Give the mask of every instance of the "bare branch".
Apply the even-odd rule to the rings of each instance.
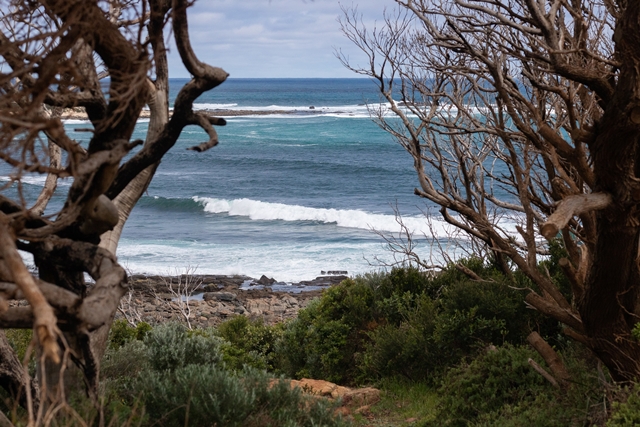
[[[194,124],[198,125],[204,129],[207,133],[209,137],[209,141],[200,144],[187,149],[190,150],[201,152],[205,151],[217,145],[218,143],[218,137],[217,133],[211,124],[226,125],[226,121],[220,118],[210,117],[204,114],[200,113],[195,113],[190,122],[190,124]]]
[[[0,222],[0,245],[1,251],[0,255],[3,261],[11,272],[13,280],[20,289],[31,306],[33,310],[33,314],[34,318],[33,327],[46,356],[56,363],[60,361],[60,349],[57,341],[61,333],[57,326],[57,319],[51,306],[49,305],[41,291],[36,284],[34,279],[24,264],[17,250],[12,232],[4,222]]]
[[[547,380],[550,384],[556,388],[560,388],[559,384],[558,383],[554,377],[550,374],[536,362],[532,359],[530,358],[529,357],[528,362],[533,368],[535,370]]]
[[[610,205],[612,201],[611,195],[603,193],[592,193],[590,194],[582,194],[567,197],[561,201],[554,212],[541,227],[541,234],[548,239],[552,239],[557,236],[558,232],[568,224],[572,217],[593,211],[603,209]]]

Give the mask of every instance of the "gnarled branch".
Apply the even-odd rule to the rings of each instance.
[[[612,198],[609,194],[603,193],[592,193],[588,194],[582,194],[569,196],[560,201],[555,211],[541,227],[540,231],[543,236],[550,240],[557,236],[560,230],[564,228],[574,216],[583,214],[592,211],[604,209],[612,203]]]

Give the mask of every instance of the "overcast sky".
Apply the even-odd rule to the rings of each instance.
[[[365,63],[361,55],[342,34],[337,19],[341,12],[340,5],[349,6],[356,5],[364,20],[370,25],[381,20],[385,7],[392,9],[394,0],[339,0],[199,0],[188,11],[191,40],[198,57],[209,64],[222,67],[233,77],[241,78],[306,77],[359,77],[343,67],[334,54],[334,49],[342,49],[354,62]],[[175,48],[170,52],[170,71],[172,77],[189,77],[188,73],[181,64]]]

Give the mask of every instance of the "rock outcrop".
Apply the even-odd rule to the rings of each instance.
[[[246,276],[219,276],[213,275],[168,277],[133,275],[130,279],[130,292],[123,298],[117,318],[126,318],[134,322],[143,321],[154,324],[170,321],[188,322],[193,326],[205,327],[214,326],[233,316],[244,315],[252,319],[261,319],[267,324],[272,324],[296,317],[299,310],[307,305],[309,301],[319,296],[323,289],[343,280],[347,276],[322,276],[313,280],[290,285],[278,284],[275,280],[262,276],[258,281]],[[297,292],[295,293],[282,291],[283,289]],[[310,291],[301,291],[305,289],[315,289]]]
[[[291,388],[300,388],[302,392],[311,395],[332,400],[340,400],[340,405],[339,412],[344,415],[349,415],[355,413],[366,413],[370,406],[380,401],[380,390],[370,387],[351,389],[353,388],[344,387],[327,381],[310,379],[290,380]]]

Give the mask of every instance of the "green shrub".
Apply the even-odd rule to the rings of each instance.
[[[418,325],[406,322],[399,327],[392,325],[385,325],[372,332],[371,336],[372,340],[368,345],[367,349],[362,358],[362,377],[364,382],[368,379],[390,377],[401,375],[411,380],[422,379],[432,371],[427,360],[431,357],[430,350],[431,340]]]
[[[390,377],[400,375],[412,380],[422,379],[432,373],[433,367],[442,362],[435,348],[433,337],[437,316],[436,305],[428,296],[423,295],[416,304],[415,309],[404,314],[406,320],[402,321],[399,325],[390,323],[384,324],[369,332],[368,337],[370,341],[366,343],[366,348],[361,359],[361,374],[363,382],[367,379]]]
[[[631,332],[632,337],[637,341],[639,341],[640,343],[640,322],[639,322],[635,324]]]
[[[323,320],[319,313],[318,307],[320,302],[309,304],[307,310],[300,312],[298,318],[286,326],[284,334],[277,351],[281,357],[280,369],[288,376],[297,378],[306,377],[318,378],[339,383],[345,383],[355,376],[356,365],[353,359],[354,353],[348,346],[349,336],[352,331],[349,326],[338,320]]]
[[[9,343],[16,353],[20,361],[23,361],[27,349],[31,342],[33,337],[33,329],[6,329],[5,332],[7,339]]]
[[[274,370],[277,364],[277,354],[275,350],[277,342],[282,338],[284,328],[281,323],[273,326],[265,325],[262,320],[252,321],[244,316],[237,316],[219,325],[214,332],[226,341],[221,348],[226,366],[231,369],[240,369],[245,365],[261,369]]]
[[[505,319],[488,318],[478,315],[479,307],[474,307],[466,311],[454,310],[453,312],[443,311],[439,313],[433,337],[434,344],[438,351],[439,357],[446,359],[449,364],[455,364],[465,356],[474,356],[479,349],[491,344],[499,345],[504,342],[504,338],[507,332]]]
[[[434,284],[432,278],[416,268],[410,267],[404,268],[394,268],[387,274],[381,275],[381,279],[378,286],[375,288],[381,299],[388,298],[394,295],[403,294],[407,293],[417,295],[426,293],[432,298],[436,298],[439,290],[439,286]],[[365,276],[366,281],[370,282],[371,278]]]
[[[105,413],[111,419],[126,422],[134,419],[139,425],[196,426],[222,425],[227,426],[339,426],[343,423],[334,416],[332,407],[326,403],[304,398],[297,389],[292,391],[288,383],[273,383],[273,375],[255,369],[231,370],[223,363],[224,347],[235,348],[233,343],[224,340],[220,335],[232,337],[236,343],[246,349],[252,346],[258,347],[274,340],[266,335],[278,333],[262,324],[240,320],[233,320],[222,327],[222,332],[198,329],[191,331],[181,324],[170,323],[157,326],[147,333],[143,341],[133,339],[118,348],[109,347],[102,362],[101,397],[105,403]]]
[[[5,333],[9,344],[16,353],[20,362],[23,362],[27,350],[33,338],[33,329],[6,329]],[[35,352],[33,352],[31,358],[28,363],[28,371],[31,376],[35,376],[36,372],[36,361]]]
[[[134,329],[125,319],[119,319],[114,321],[109,333],[109,347],[116,349],[123,346],[127,343],[134,340],[143,340],[147,333],[152,330],[152,326],[145,322],[138,323]]]
[[[280,368],[287,376],[320,378],[343,384],[352,383],[358,375],[357,359],[364,348],[367,332],[377,326],[375,312],[375,301],[373,288],[361,280],[347,279],[340,284],[326,290],[320,299],[309,304],[306,309],[300,311],[297,318],[287,324],[277,350],[280,361]]]
[[[297,388],[292,390],[286,382],[270,386],[270,376],[264,372],[250,369],[243,370],[240,375],[212,366],[189,365],[170,371],[152,371],[140,376],[136,388],[140,392],[150,417],[155,423],[167,426],[182,426],[186,425],[209,426],[217,425],[222,426],[339,426],[343,423],[332,414],[331,408],[324,402],[304,399]]]
[[[101,378],[105,380],[117,380],[123,378],[129,379],[137,376],[139,372],[146,368],[147,364],[147,356],[148,348],[142,341],[136,340],[128,342],[122,346],[115,349],[111,347],[106,351],[100,367]]]
[[[529,331],[528,323],[531,318],[532,310],[527,309],[523,301],[525,294],[510,287],[505,278],[486,282],[474,282],[467,279],[452,283],[443,290],[442,296],[439,300],[445,316],[454,316],[458,313],[466,313],[461,316],[468,318],[472,324],[468,329],[468,336],[473,336],[477,340],[499,344],[505,341],[515,344],[522,343]],[[473,325],[474,321],[478,321],[479,325]],[[468,342],[464,347],[469,348]]]
[[[440,409],[439,425],[463,426],[476,423],[482,417],[489,417],[507,408],[524,407],[535,400],[538,394],[548,391],[551,386],[527,363],[529,358],[537,358],[533,351],[525,347],[517,347],[508,344],[504,346],[489,350],[480,355],[469,363],[465,363],[449,370],[443,380],[440,392],[442,396],[442,405]]]
[[[490,344],[523,343],[533,324],[538,325],[537,313],[526,309],[522,293],[509,286],[511,282],[492,266],[485,266],[477,258],[463,263],[486,280],[481,282],[472,281],[452,265],[436,277],[429,277],[414,268],[395,268],[391,272],[371,274],[347,280],[325,291],[320,299],[299,312],[298,318],[287,325],[278,351],[281,357],[280,367],[286,375],[298,377],[309,376],[345,384],[371,381],[387,376],[401,375],[416,380],[430,378],[443,367],[456,365],[462,358],[474,356],[478,350]]]
[[[186,327],[179,323],[167,323],[153,328],[145,337],[144,342],[147,347],[147,359],[152,369],[157,371],[172,370],[189,365],[210,365],[219,364],[222,360],[221,346],[222,340],[211,333],[202,330],[188,331]]]
[[[612,406],[612,414],[606,425],[609,427],[631,427],[640,425],[640,387],[636,386],[629,390],[627,400],[623,402],[614,402]]]
[[[352,328],[364,329],[368,323],[375,319],[375,296],[373,288],[362,280],[346,279],[337,286],[334,286],[324,291],[320,300],[318,308],[318,314],[326,319],[337,320]]]

